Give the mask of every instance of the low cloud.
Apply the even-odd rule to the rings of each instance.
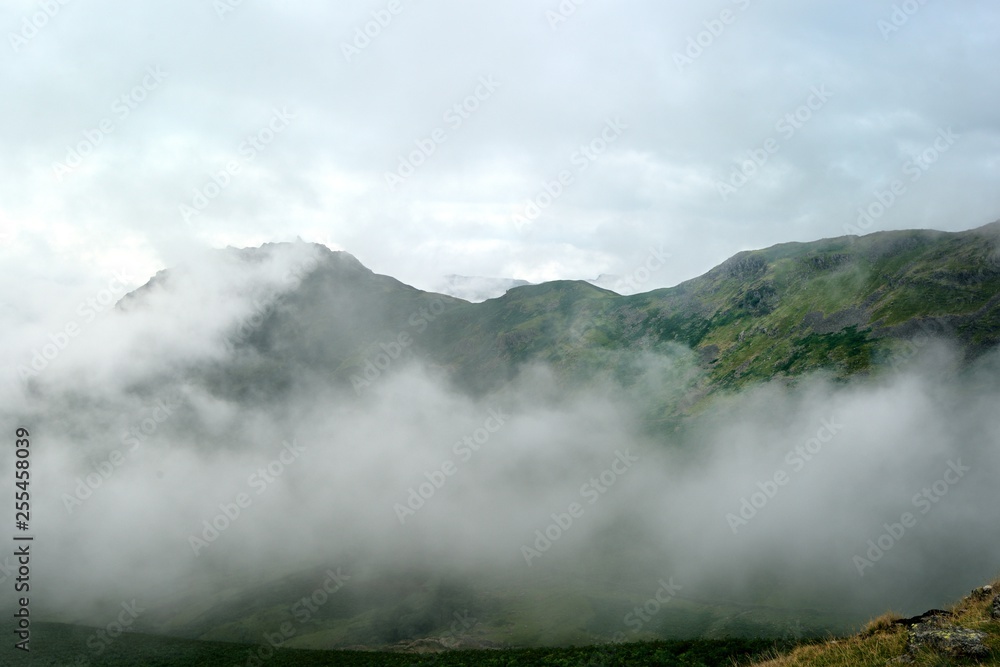
[[[821,374],[716,397],[707,409],[675,428],[650,419],[656,408],[683,403],[697,379],[687,350],[666,354],[623,352],[616,362],[639,371],[568,385],[555,370],[540,365],[522,368],[510,384],[487,395],[471,397],[413,359],[399,360],[362,394],[303,375],[268,405],[236,400],[206,386],[187,370],[228,360],[227,338],[265,301],[290,288],[289,276],[314,257],[308,245],[277,251],[250,273],[242,263],[212,262],[157,281],[80,337],[43,374],[22,382],[19,398],[4,407],[5,420],[32,431],[33,498],[38,550],[32,577],[40,613],[86,622],[86,610],[135,598],[148,611],[139,622],[152,623],[181,597],[207,605],[212,593],[243,575],[273,578],[310,568],[359,563],[374,577],[418,568],[475,581],[568,569],[580,574],[580,587],[612,577],[625,589],[654,592],[653,582],[674,577],[684,598],[837,611],[858,622],[887,607],[914,612],[940,604],[996,574],[995,489],[986,472],[1000,464],[994,415],[998,393],[996,353],[967,365],[944,343],[929,343],[897,370],[844,383]],[[12,479],[3,479],[1,493],[12,493]]]

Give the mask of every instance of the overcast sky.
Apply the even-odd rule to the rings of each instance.
[[[373,270],[428,289],[444,274],[512,277],[534,281],[631,274],[655,252],[671,256],[643,288],[669,286],[700,274],[739,250],[841,235],[857,224],[859,207],[874,208],[862,231],[905,228],[969,229],[1000,218],[1000,78],[1000,7],[990,0],[945,2],[726,0],[693,3],[670,0],[485,2],[386,0],[357,2],[200,0],[134,3],[70,0],[7,0],[0,11],[5,43],[0,48],[0,249],[6,306],[29,318],[68,290],[90,295],[123,269],[131,288],[200,247],[245,246],[300,237],[352,253]]]
[[[49,551],[48,572],[64,571],[65,590],[89,576],[97,587],[126,570],[125,582],[152,585],[135,563],[169,562],[162,579],[193,565],[173,557],[209,510],[244,485],[251,458],[202,461],[181,437],[177,452],[149,447],[107,487],[149,502],[122,502],[110,490],[78,514],[64,513],[62,493],[91,461],[77,460],[116,444],[118,428],[144,420],[145,398],[130,391],[223,355],[220,331],[251,311],[250,293],[299,265],[306,247],[286,248],[250,272],[224,264],[189,272],[148,312],[121,319],[107,316],[114,302],[162,269],[195,260],[202,249],[304,239],[349,252],[373,270],[430,289],[447,273],[540,280],[630,276],[646,291],[700,275],[740,250],[861,232],[908,228],[969,229],[1000,219],[1000,7],[995,0],[680,1],[672,0],[452,0],[108,2],[104,0],[3,0],[0,13],[0,338],[0,406],[19,419],[45,415],[43,531],[70,548]],[[914,588],[900,572],[937,572],[932,584],[968,591],[997,547],[983,512],[994,489],[970,480],[958,491],[968,499],[936,514],[879,568],[877,584],[858,579],[850,557],[904,511],[912,494],[960,454],[981,470],[995,469],[996,449],[987,447],[997,392],[933,384],[945,372],[935,367],[880,388],[839,389],[818,379],[804,399],[775,387],[746,399],[753,411],[718,420],[702,441],[721,444],[697,476],[649,457],[635,474],[635,493],[601,505],[610,521],[644,506],[669,509],[635,514],[651,543],[692,564],[691,590],[702,572],[753,573],[752,562],[793,582],[815,581],[816,562],[832,575],[815,584],[848,594],[913,590],[930,598],[933,586]],[[378,519],[358,522],[353,510],[340,519],[362,538],[398,522],[391,506],[415,481],[409,471],[438,460],[446,432],[475,428],[487,406],[452,397],[421,375],[401,375],[363,412],[331,413],[326,394],[251,417],[194,387],[186,397],[214,432],[252,433],[255,453],[270,456],[282,430],[303,416],[303,442],[317,443],[337,428],[343,449],[323,449],[288,477],[289,485],[240,530],[270,541],[256,552],[235,538],[226,552],[264,556],[305,540],[272,538],[271,525],[324,542],[342,534],[286,519],[310,488],[331,490],[319,509],[360,498],[358,479],[382,495],[360,505]],[[516,560],[520,544],[608,453],[599,448],[627,442],[630,413],[611,405],[605,431],[590,426],[602,393],[561,413],[540,400],[541,388],[495,444],[503,466],[470,473],[447,491],[456,502],[420,516],[428,536],[438,527],[473,560],[490,549]],[[791,448],[805,441],[831,414],[846,424],[840,459],[834,446],[748,532],[735,537],[724,519]],[[32,393],[21,369],[39,361],[45,385],[66,393]],[[165,522],[157,542],[129,539],[158,516]],[[419,398],[411,417],[395,415],[397,389]],[[505,483],[507,471],[541,481],[531,494]],[[403,555],[408,534],[395,532],[378,546]],[[496,490],[479,505],[463,500],[463,488]],[[164,444],[190,426],[182,419],[158,432]],[[660,383],[660,368],[638,355],[633,363]],[[433,423],[419,448],[403,437]],[[845,481],[865,491],[845,506]],[[510,509],[490,521],[472,509]],[[189,494],[181,479],[216,495]],[[384,460],[405,444],[395,470]],[[331,465],[346,484],[329,484]],[[895,444],[910,447],[902,464]]]

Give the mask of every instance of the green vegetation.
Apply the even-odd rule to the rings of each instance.
[[[757,664],[760,667],[880,667],[901,662],[919,667],[974,664],[983,665],[1000,665],[1000,619],[991,618],[990,610],[992,594],[981,596],[970,595],[951,607],[945,621],[949,626],[986,633],[984,643],[991,655],[981,660],[949,656],[939,649],[921,647],[906,657],[913,660],[901,661],[907,651],[909,630],[894,622],[898,617],[890,613],[872,620],[866,629],[857,635],[801,647],[791,652]],[[993,583],[993,591],[1000,590],[1000,579]]]
[[[342,666],[347,667],[467,667],[608,666],[682,665],[689,667],[732,665],[734,660],[749,661],[777,651],[788,651],[795,643],[760,640],[712,640],[647,642],[573,648],[462,650],[428,653],[400,653],[368,651],[320,651],[194,640],[130,633],[118,637],[99,654],[87,648],[86,642],[94,629],[84,627],[50,623],[35,623],[32,641],[31,664],[45,664],[119,667],[167,666],[176,667],[215,665],[265,665],[272,667]]]
[[[650,420],[671,420],[692,410],[719,390],[729,391],[765,380],[789,380],[820,369],[842,379],[890,364],[902,341],[924,332],[948,338],[972,357],[1000,342],[1000,221],[967,232],[897,231],[782,245],[738,254],[701,276],[673,287],[625,297],[581,281],[560,281],[514,288],[502,297],[475,304],[419,291],[388,277],[374,274],[345,253],[325,252],[318,269],[306,277],[299,288],[269,306],[264,324],[233,344],[237,353],[226,367],[194,370],[218,394],[263,402],[291,390],[291,378],[319,375],[320,381],[355,390],[358,379],[392,372],[415,358],[450,377],[464,390],[483,395],[507,384],[525,364],[548,363],[570,389],[583,379],[608,378],[627,383],[638,378],[631,370],[655,356],[683,365],[683,392],[647,399]],[[697,401],[674,399],[696,395]]]
[[[607,374],[621,359],[607,352],[674,355],[680,345],[696,352],[705,397],[719,389],[734,389],[756,382],[824,370],[842,378],[871,371],[890,360],[900,341],[925,330],[954,341],[973,355],[1000,340],[1000,222],[966,232],[902,231],[779,245],[763,250],[740,253],[704,275],[674,287],[626,297],[579,282],[562,281],[513,289],[501,298],[453,310],[440,318],[419,353],[453,370],[456,377],[470,388],[487,391],[510,379],[511,368],[534,361],[548,362],[569,378]]]
[[[303,619],[300,598],[311,595],[325,575],[318,570],[261,582],[233,579],[207,597],[205,591],[178,592],[178,599],[146,612],[136,632],[152,632],[208,641],[259,643],[285,627],[284,647],[307,649],[389,648],[394,650],[427,639],[447,648],[581,646],[619,640],[638,641],[704,639],[765,639],[821,637],[832,631],[848,632],[854,628],[849,615],[794,607],[794,601],[777,599],[754,604],[722,599],[690,599],[680,595],[637,629],[625,623],[633,609],[647,602],[652,592],[645,587],[623,586],[619,578],[591,570],[585,586],[580,583],[585,570],[513,570],[469,580],[420,571],[366,574],[357,566],[348,586],[336,592],[314,613]],[[54,619],[70,623],[87,623],[87,618],[67,617]],[[609,543],[627,539],[626,535],[608,536]]]
[[[757,667],[880,667],[894,663],[909,652],[916,667],[972,664],[1000,665],[1000,619],[991,618],[992,593],[969,596],[952,606],[945,617],[945,635],[952,630],[982,632],[989,656],[978,661],[947,656],[942,650],[923,647],[908,652],[909,630],[898,622],[899,617],[889,612],[873,620],[857,635],[823,640],[738,638],[635,642],[576,647],[528,648],[500,648],[469,650],[441,650],[430,642],[413,642],[408,651],[313,650],[185,639],[128,632],[108,643],[96,642],[88,649],[88,639],[94,638],[95,629],[77,625],[35,622],[30,655],[12,655],[7,664],[40,664],[120,667],[130,666],[261,665],[283,666],[336,665],[348,667],[396,666],[401,667],[490,667],[549,666],[600,667],[657,665],[695,667],[753,665]],[[1000,590],[1000,579],[993,584],[993,590]],[[99,653],[92,647],[100,645]]]

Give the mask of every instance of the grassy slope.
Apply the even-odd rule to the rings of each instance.
[[[907,631],[899,626],[893,626],[887,622],[897,616],[889,613],[872,622],[866,630],[852,637],[830,640],[820,644],[801,647],[787,654],[759,663],[757,667],[790,667],[809,666],[832,667],[882,667],[903,655],[907,644]],[[967,597],[949,609],[954,615],[953,623],[959,626],[984,632],[988,635],[985,643],[992,653],[991,657],[983,662],[969,664],[1000,665],[1000,621],[990,619],[991,596],[981,599]],[[910,663],[918,667],[964,664],[927,650]],[[992,583],[995,591],[1000,591],[1000,579]]]
[[[513,289],[501,298],[454,308],[436,321],[424,351],[475,390],[489,390],[508,380],[518,365],[531,361],[548,362],[571,379],[605,374],[628,381],[622,360],[624,354],[649,351],[668,356],[690,349],[696,353],[689,359],[704,375],[705,394],[781,377],[792,378],[821,367],[843,377],[864,373],[886,362],[906,338],[927,329],[958,341],[973,354],[1000,342],[1000,222],[966,232],[902,231],[779,245],[763,250],[740,253],[704,275],[677,286],[625,298],[582,282],[561,281]]]

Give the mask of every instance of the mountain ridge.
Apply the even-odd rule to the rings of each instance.
[[[279,295],[251,335],[238,339],[236,351],[251,352],[278,375],[319,375],[327,382],[354,388],[382,349],[403,336],[401,355],[443,370],[459,385],[479,393],[497,389],[527,364],[549,364],[569,382],[596,375],[619,373],[622,354],[649,352],[683,359],[701,372],[702,394],[823,370],[842,378],[874,371],[910,354],[912,337],[949,339],[971,359],[1000,342],[1000,220],[968,231],[904,230],[782,244],[740,252],[701,275],[671,287],[625,296],[585,281],[562,280],[513,287],[503,295],[477,303],[415,288],[389,276],[374,273],[350,254],[309,243],[319,256],[294,289]],[[220,250],[252,263],[291,244],[265,244],[257,248]],[[170,278],[169,269],[120,301],[126,305]]]

